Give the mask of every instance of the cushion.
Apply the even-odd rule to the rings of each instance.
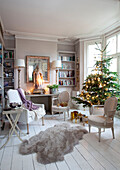
[[[7,94],[9,99],[9,103],[21,103],[22,105],[22,103],[21,99],[17,90],[11,89],[7,91]]]
[[[63,107],[59,106],[59,108],[57,105],[53,105],[55,106],[52,106],[52,110],[55,111],[62,112],[67,111],[71,108],[67,107]]]
[[[112,126],[113,125],[113,121],[109,118],[107,119],[107,123],[106,121],[106,117],[99,115],[92,115],[88,117],[88,124],[98,127],[104,127],[102,128],[107,127],[108,127],[108,128]]]
[[[69,105],[68,104],[67,102],[61,102],[60,105],[61,107],[65,107]]]

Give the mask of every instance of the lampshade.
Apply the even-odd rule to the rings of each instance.
[[[14,67],[17,68],[24,68],[25,67],[25,63],[24,59],[15,59],[15,62]]]
[[[52,63],[52,68],[54,69],[63,67],[62,66],[61,60],[54,60]]]

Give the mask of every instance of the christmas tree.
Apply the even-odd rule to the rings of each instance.
[[[119,98],[120,89],[120,85],[116,82],[118,82],[118,76],[117,72],[111,72],[109,69],[109,68],[111,64],[112,57],[107,57],[106,54],[106,49],[108,45],[102,50],[99,47],[97,43],[96,42],[97,48],[95,49],[100,51],[101,59],[100,61],[96,61],[96,62],[92,71],[94,74],[90,73],[92,74],[88,75],[88,76],[83,84],[82,93],[77,97],[72,98],[80,104],[83,103],[83,107],[87,107],[86,106],[90,107],[93,105],[104,105],[106,99],[112,96],[117,96],[115,97]],[[120,110],[120,105],[118,104],[118,108],[116,109]],[[118,103],[119,103],[120,98],[119,100],[118,98]]]

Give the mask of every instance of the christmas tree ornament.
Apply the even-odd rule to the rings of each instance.
[[[105,55],[103,54],[106,54],[106,49],[108,45],[107,44],[103,50],[102,50],[98,47],[97,42],[96,44],[98,48],[95,48],[101,52],[101,60],[97,61],[96,62],[94,66],[96,67],[93,69],[91,74],[89,75],[88,76],[83,84],[82,92],[81,92],[79,100],[77,97],[73,97],[74,100],[79,104],[83,103],[83,107],[87,107],[86,106],[90,107],[93,105],[104,105],[105,101],[108,97],[115,96],[118,98],[118,105],[117,110],[120,110],[120,90],[120,86],[117,82],[118,80],[118,76],[117,72],[112,72],[109,70],[112,58]],[[97,70],[97,74],[96,72]]]

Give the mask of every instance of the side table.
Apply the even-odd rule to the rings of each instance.
[[[21,131],[17,124],[21,114],[23,110],[23,108],[14,108],[16,109],[12,109],[8,111],[3,111],[2,114],[6,116],[11,126],[11,127],[8,134],[8,138],[6,142],[5,141],[4,145],[1,146],[3,147],[0,147],[1,150],[8,142],[11,137],[12,137],[14,131],[15,133],[20,140],[23,141],[20,136],[21,133],[24,133],[22,132]]]

